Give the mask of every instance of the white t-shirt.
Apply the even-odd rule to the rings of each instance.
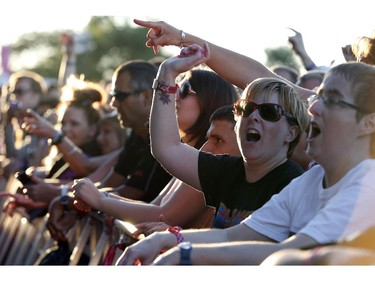
[[[320,165],[316,165],[299,177],[295,179],[278,194],[274,195],[264,206],[256,211],[242,222],[256,231],[270,238],[280,242],[297,233],[302,233],[314,239],[321,244],[335,242],[351,235],[367,229],[375,224],[375,160],[368,159],[363,161],[347,173],[341,180],[331,187],[323,189],[324,170]]]

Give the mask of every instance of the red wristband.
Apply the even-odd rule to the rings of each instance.
[[[157,80],[159,79],[154,79],[154,81],[152,87],[154,90],[164,92],[164,93],[175,94],[177,91],[179,87],[177,84],[174,86],[170,86],[163,84],[162,84]]]
[[[177,239],[178,244],[184,241],[184,239],[181,233],[179,232],[183,229],[181,227],[177,226],[172,226],[174,227],[169,227],[167,230],[175,235]]]

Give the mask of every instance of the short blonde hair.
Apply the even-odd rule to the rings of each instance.
[[[284,111],[292,115],[295,119],[296,124],[293,124],[293,119],[287,118],[289,125],[298,125],[298,132],[297,136],[289,145],[287,157],[290,158],[302,135],[305,131],[309,123],[310,118],[309,117],[306,104],[304,103],[295,90],[290,84],[281,79],[275,78],[270,78],[259,78],[250,83],[245,89],[243,94],[246,97],[241,97],[249,100],[253,100],[260,95],[265,96],[265,101],[270,100],[271,96],[276,93],[278,94],[279,103],[282,107]]]

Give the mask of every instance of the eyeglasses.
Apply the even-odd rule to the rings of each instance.
[[[290,120],[296,121],[296,118],[282,109],[281,105],[272,103],[267,103],[257,104],[254,102],[243,99],[239,99],[234,106],[233,112],[238,116],[245,117],[251,116],[249,115],[257,109],[258,109],[260,115],[264,120],[272,122],[276,122],[281,119],[282,116],[286,116]]]
[[[124,100],[129,96],[137,92],[138,92],[140,91],[127,92],[115,90],[110,91],[110,93],[113,99],[114,98],[120,101],[123,101]]]
[[[187,97],[189,95],[197,95],[197,94],[192,88],[190,84],[191,83],[185,83],[181,86],[180,91],[180,97],[183,99]]]
[[[353,109],[363,113],[367,113],[366,112],[357,106],[348,102],[344,101],[345,100],[340,99],[340,96],[334,95],[316,94],[312,94],[308,99],[308,105],[309,107],[316,101],[321,99],[323,102],[327,107],[331,107],[335,105],[345,106]]]

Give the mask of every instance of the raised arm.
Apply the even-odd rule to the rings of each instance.
[[[63,34],[61,37],[60,41],[62,45],[62,50],[63,54],[62,59],[60,66],[58,78],[58,86],[61,88],[68,83],[67,82],[67,81],[69,77],[76,74],[76,61],[75,44],[73,35],[69,34]]]
[[[277,75],[261,63],[251,58],[221,47],[212,43],[208,43],[210,50],[210,57],[207,61],[206,64],[217,73],[225,79],[242,89],[248,84],[254,80],[261,77],[277,77],[285,80],[285,79]],[[197,44],[201,46],[208,41],[183,31],[183,38],[182,35],[182,31],[172,26],[165,22],[161,21],[151,22],[153,21],[142,21],[135,18],[134,22],[139,25],[149,29],[147,36],[148,40],[145,45],[148,47],[152,47],[156,55],[158,52],[158,46],[165,46],[169,45],[180,46],[188,46],[193,44]],[[293,86],[301,96],[302,99],[306,100],[312,93],[311,91],[294,85]]]
[[[204,44],[204,49],[195,44],[182,50],[180,55],[166,60],[161,65],[154,84],[154,93],[150,117],[151,152],[154,156],[163,166],[167,171],[184,182],[196,188],[200,189],[198,173],[198,157],[199,151],[181,142],[176,117],[176,107],[175,94],[179,94],[176,85],[176,78],[177,76],[206,61],[209,54],[208,46]]]
[[[288,28],[295,33],[291,36],[288,39],[291,44],[294,51],[300,58],[306,70],[308,71],[316,68],[316,65],[305,49],[303,38],[301,33],[296,30],[292,29],[294,28]]]

